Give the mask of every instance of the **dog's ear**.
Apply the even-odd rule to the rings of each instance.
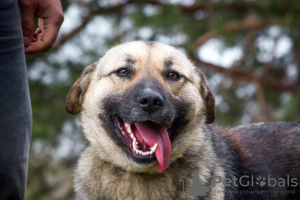
[[[200,92],[204,102],[205,106],[206,117],[206,121],[204,121],[208,124],[213,123],[215,118],[215,101],[213,93],[211,91],[207,85],[205,77],[202,72],[198,69],[197,69],[200,79]]]
[[[67,96],[66,103],[66,111],[70,114],[76,115],[77,114],[82,110],[82,105],[85,93],[86,92],[90,82],[90,78],[93,73],[95,70],[95,66],[96,65],[92,64],[87,67],[86,68],[82,74],[78,79],[73,85],[70,90]]]

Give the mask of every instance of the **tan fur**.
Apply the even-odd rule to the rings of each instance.
[[[182,184],[179,180],[194,171],[198,171],[200,180],[204,184],[208,184],[211,177],[212,173],[223,178],[224,174],[221,167],[217,164],[215,156],[212,149],[212,144],[208,143],[203,145],[203,140],[199,137],[182,156],[181,158],[173,162],[165,172],[161,174],[153,173],[137,173],[124,170],[100,159],[96,156],[97,152],[96,153],[92,147],[87,148],[80,158],[75,175],[75,188],[77,192],[77,198],[83,200],[88,199],[92,199],[93,196],[104,196],[111,200],[126,199],[134,200],[145,199],[161,199],[165,200],[170,199],[174,199],[178,200],[183,199],[187,199],[187,197],[182,190]],[[221,193],[224,189],[222,183],[216,187],[211,186],[208,196],[210,200],[217,199],[221,199],[225,196]],[[191,185],[191,180],[189,176],[185,181],[186,181],[187,186]]]
[[[219,165],[211,143],[208,131],[203,129],[203,124],[214,122],[214,98],[207,86],[203,75],[187,58],[184,54],[172,47],[160,43],[148,44],[144,42],[138,41],[117,46],[108,51],[104,57],[88,68],[79,79],[75,82],[68,95],[66,108],[69,113],[76,114],[81,111],[81,119],[84,134],[91,144],[80,156],[75,175],[75,188],[78,200],[96,199],[101,200],[173,200],[187,199],[182,190],[182,183],[178,180],[187,175],[187,186],[191,185],[191,178],[188,174],[195,171],[199,172],[200,181],[204,184],[208,185],[213,173],[223,177],[224,173]],[[192,107],[186,112],[189,122],[177,137],[172,141],[171,156],[168,168],[162,173],[158,173],[156,162],[151,165],[142,165],[132,161],[120,147],[113,142],[106,132],[99,118],[99,113],[104,112],[104,105],[102,99],[111,95],[121,95],[127,90],[132,88],[145,77],[155,77],[173,99],[179,100],[183,98]],[[133,68],[136,72],[130,81],[125,81],[112,74],[113,71],[126,64],[126,59],[134,60]],[[172,68],[187,77],[188,81],[167,82],[163,76],[168,59],[172,61]],[[218,195],[209,194],[209,199],[223,199],[222,194]],[[210,192],[225,189],[220,186],[217,188],[211,188]]]
[[[90,65],[85,69],[83,73],[77,81],[76,81],[71,89],[68,94],[66,102],[66,110],[71,114],[77,114],[81,111],[82,107],[83,99],[89,84],[90,80],[90,76],[95,69],[95,67],[92,63],[92,65]]]

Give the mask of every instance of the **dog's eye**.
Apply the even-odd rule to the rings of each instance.
[[[177,80],[182,76],[178,73],[173,71],[174,72],[169,72],[166,77],[171,80]]]
[[[118,76],[123,77],[129,77],[130,75],[130,71],[126,69],[119,69],[121,70],[117,70],[116,72]]]

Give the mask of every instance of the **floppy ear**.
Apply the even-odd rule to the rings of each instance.
[[[74,83],[67,96],[66,103],[66,110],[69,114],[73,114],[74,115],[79,113],[82,109],[82,103],[84,98],[85,92],[86,92],[90,82],[90,78],[93,73],[95,69],[95,65],[93,64],[92,64],[87,67],[77,81]]]
[[[206,121],[204,121],[208,124],[213,123],[215,118],[215,101],[214,96],[211,91],[208,87],[206,81],[206,80],[202,72],[198,69],[197,69],[199,76],[201,80],[200,81],[200,92],[203,99],[204,100],[206,116]]]

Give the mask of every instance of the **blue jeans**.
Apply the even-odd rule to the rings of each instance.
[[[22,32],[19,17],[17,0],[1,0],[0,3],[0,200],[20,200],[24,198],[26,187],[28,164],[29,150],[31,134],[31,127],[32,121],[30,99],[28,84],[27,71],[24,52],[24,48],[22,38]]]

